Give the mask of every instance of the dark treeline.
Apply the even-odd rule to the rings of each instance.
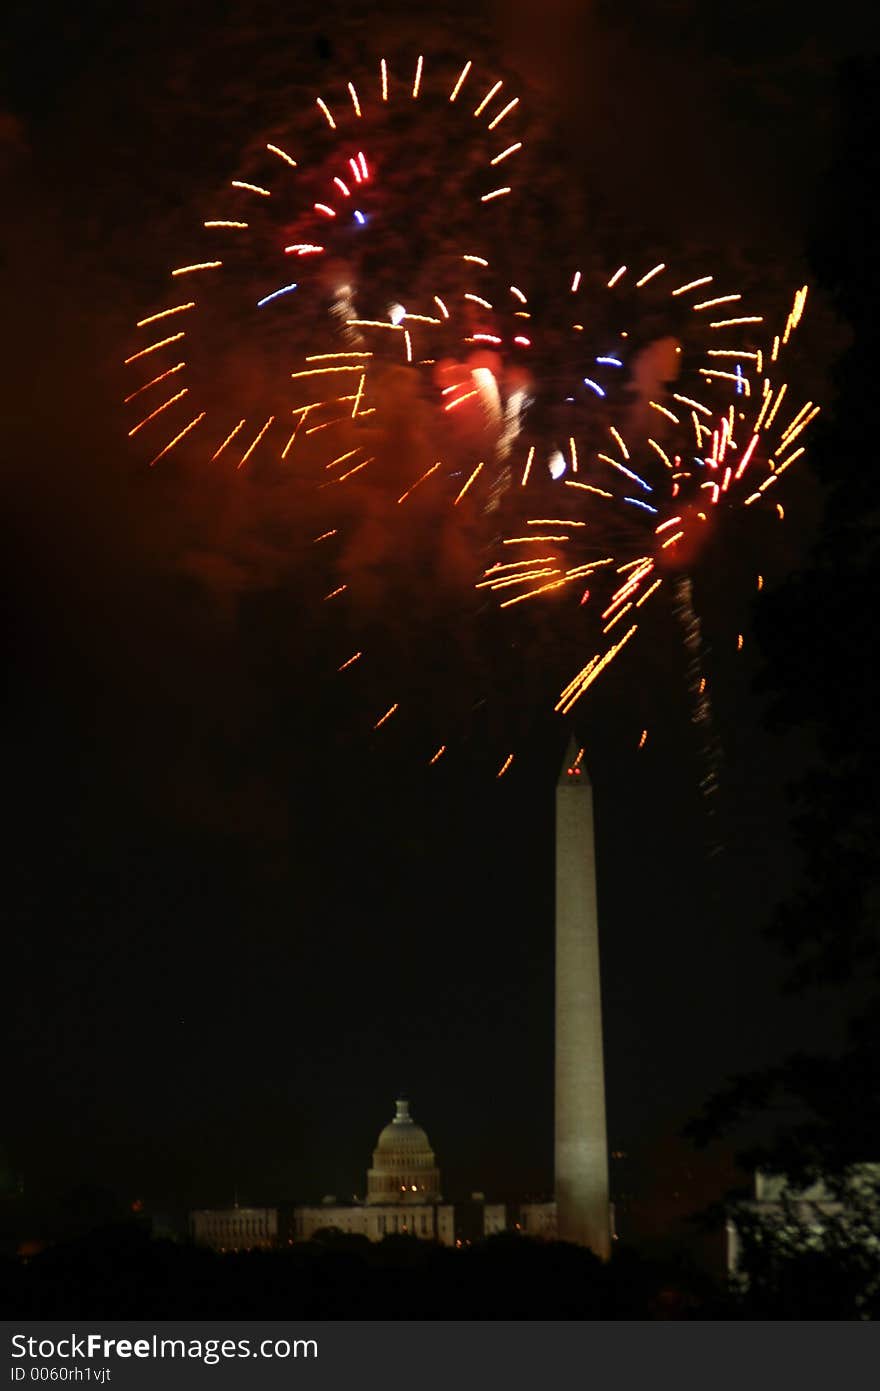
[[[647,1260],[623,1248],[606,1267],[588,1251],[563,1243],[544,1243],[513,1235],[497,1236],[458,1251],[407,1237],[390,1237],[375,1245],[363,1238],[328,1232],[324,1237],[283,1250],[222,1255],[184,1243],[154,1239],[135,1223],[103,1228],[71,1242],[54,1246],[25,1262],[7,1261],[0,1275],[0,1300],[9,1318],[131,1318],[500,1319],[674,1319],[739,1317],[738,1306],[704,1275],[683,1264]]]
[[[845,1280],[833,1253],[814,1251],[792,1256],[773,1278],[755,1279],[749,1292],[711,1278],[685,1259],[650,1259],[627,1247],[618,1248],[607,1266],[583,1248],[503,1234],[458,1251],[407,1237],[390,1237],[373,1246],[364,1238],[332,1233],[288,1249],[223,1255],[185,1243],[155,1239],[134,1223],[100,1229],[71,1242],[54,1246],[25,1262],[9,1260],[0,1265],[0,1300],[8,1318],[221,1319],[563,1320],[638,1321],[843,1320],[877,1317],[864,1303],[864,1276],[854,1269]]]

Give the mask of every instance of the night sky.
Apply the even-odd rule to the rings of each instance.
[[[569,726],[532,711],[515,766],[502,782],[486,750],[429,770],[333,694],[315,654],[316,637],[296,565],[247,590],[198,582],[178,560],[180,510],[198,527],[199,511],[173,471],[146,471],[124,438],[121,365],[134,323],[173,256],[177,227],[279,107],[383,51],[430,52],[435,40],[469,53],[481,39],[524,78],[529,100],[569,153],[571,186],[606,228],[618,222],[651,245],[718,244],[722,256],[745,246],[795,287],[830,134],[833,60],[863,43],[855,19],[834,31],[799,27],[793,6],[742,5],[711,19],[685,1],[662,7],[557,7],[558,36],[546,29],[548,7],[504,6],[467,20],[451,5],[420,21],[401,8],[329,7],[320,32],[308,11],[267,5],[87,6],[47,29],[32,6],[15,6],[0,127],[0,160],[10,197],[2,231],[7,327],[3,336],[6,609],[11,675],[6,713],[8,1074],[5,1146],[29,1193],[100,1183],[127,1197],[199,1203],[360,1193],[374,1140],[402,1087],[435,1146],[447,1192],[530,1193],[552,1189],[553,794]],[[750,618],[756,569],[773,585],[803,559],[821,513],[817,486],[805,468],[788,488],[786,527],[737,534],[696,577],[724,759],[715,814],[706,810],[677,628],[663,613],[576,713],[596,800],[610,1146],[633,1148],[672,1133],[723,1078],[837,1027],[779,993],[782,963],[760,938],[773,906],[796,882],[784,786],[806,766],[809,744],[767,733]],[[819,301],[811,350],[826,371],[828,315]]]

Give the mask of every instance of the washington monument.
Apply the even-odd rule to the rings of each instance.
[[[610,1222],[599,951],[592,790],[576,744],[571,739],[556,791],[556,993],[555,1016],[555,1186],[558,1238],[592,1248],[603,1259],[610,1257]]]

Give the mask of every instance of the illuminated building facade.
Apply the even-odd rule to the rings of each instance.
[[[452,1246],[455,1240],[454,1208],[442,1202],[439,1169],[425,1131],[415,1123],[409,1112],[409,1102],[404,1098],[397,1098],[395,1117],[380,1133],[373,1155],[373,1163],[367,1174],[367,1195],[365,1203],[338,1205],[329,1199],[316,1206],[297,1206],[293,1212],[292,1233],[295,1240],[307,1240],[318,1230],[328,1228],[364,1235],[373,1241],[381,1241],[387,1234],[406,1234]]]
[[[373,1154],[373,1165],[367,1174],[367,1204],[440,1202],[440,1175],[425,1131],[414,1123],[409,1113],[409,1101],[400,1097],[396,1102],[396,1117],[382,1130]]]
[[[543,1239],[556,1238],[556,1206],[554,1202],[525,1203],[509,1207],[503,1203],[487,1203],[482,1193],[473,1193],[469,1201],[455,1205],[443,1202],[436,1159],[426,1133],[410,1116],[408,1100],[398,1097],[394,1119],[382,1129],[374,1149],[372,1165],[367,1173],[367,1199],[341,1205],[331,1196],[316,1204],[298,1204],[289,1209],[238,1207],[195,1211],[190,1214],[190,1230],[195,1242],[222,1252],[256,1249],[310,1240],[316,1233],[330,1231],[365,1237],[374,1243],[388,1236],[406,1235],[448,1246],[461,1246],[510,1229]]]
[[[390,1235],[408,1235],[450,1246],[456,1244],[455,1207],[442,1201],[439,1169],[425,1131],[412,1120],[407,1099],[398,1098],[394,1118],[380,1133],[367,1176],[367,1200],[339,1205],[332,1196],[315,1205],[295,1205],[281,1220],[278,1208],[238,1208],[200,1210],[189,1214],[193,1240],[221,1251],[239,1251],[310,1239],[318,1232],[330,1229],[378,1242]],[[498,1229],[499,1216],[494,1207],[487,1219],[492,1230]]]
[[[408,1204],[367,1205],[363,1204],[337,1205],[331,1201],[313,1206],[297,1205],[292,1214],[291,1233],[293,1240],[308,1240],[318,1231],[332,1229],[348,1234],[362,1235],[375,1242],[392,1235],[408,1235],[450,1246],[455,1244],[454,1209],[452,1204]]]
[[[856,1251],[861,1241],[865,1258],[873,1263],[880,1244],[880,1164],[869,1163],[853,1166],[848,1175],[848,1184],[843,1194],[835,1194],[822,1178],[805,1187],[796,1188],[782,1175],[765,1174],[759,1170],[754,1174],[754,1198],[743,1205],[750,1214],[761,1219],[780,1241],[788,1241],[805,1249],[822,1250],[827,1240],[827,1228],[836,1226],[839,1233],[846,1233]],[[730,1216],[726,1224],[726,1264],[728,1275],[740,1274],[741,1241],[735,1218]]]
[[[524,1235],[535,1239],[552,1241],[557,1239],[557,1205],[554,1200],[521,1203],[518,1207],[519,1221],[516,1227]]]
[[[190,1213],[190,1231],[195,1242],[221,1252],[256,1249],[268,1249],[278,1244],[279,1214],[277,1208],[256,1208],[235,1206],[227,1209],[199,1210]]]

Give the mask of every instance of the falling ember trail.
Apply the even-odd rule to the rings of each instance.
[[[708,798],[718,791],[719,773],[722,756],[722,748],[715,729],[712,708],[702,670],[704,650],[701,625],[693,604],[693,586],[689,575],[681,575],[673,583],[673,610],[682,630],[684,643],[688,657],[687,671],[688,685],[693,701],[692,721],[701,735],[700,757],[706,771],[700,783],[701,793]],[[723,847],[714,843],[710,848],[710,853],[716,853]]]
[[[399,703],[395,702],[373,726],[373,730],[375,731],[382,727],[386,722],[399,708]]]

